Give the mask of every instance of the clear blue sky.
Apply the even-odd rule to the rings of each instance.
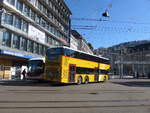
[[[96,26],[96,29],[90,30],[80,29],[76,29],[86,40],[92,44],[95,49],[101,47],[110,47],[110,46],[125,42],[139,40],[149,40],[150,38],[150,0],[65,0],[66,3],[70,9],[72,13],[72,18],[79,18],[104,19],[108,21],[97,22],[95,21],[80,21],[72,20],[72,25],[94,26]],[[105,18],[100,15],[107,9],[109,10],[110,16],[109,18]],[[109,4],[112,4],[112,8],[108,8]]]

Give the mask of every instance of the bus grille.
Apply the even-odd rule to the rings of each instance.
[[[47,69],[46,72],[46,76],[49,78],[58,78],[59,74],[59,71],[56,69]]]

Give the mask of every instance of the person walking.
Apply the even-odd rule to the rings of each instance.
[[[26,76],[26,69],[24,69],[22,73],[23,76],[23,80],[25,80]]]

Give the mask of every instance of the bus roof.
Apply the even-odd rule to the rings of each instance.
[[[99,58],[106,59],[104,60],[109,60],[109,59],[105,57],[99,56],[93,54],[87,53],[83,51],[73,49],[66,46],[59,46],[55,47],[52,47],[47,49],[58,48],[65,48],[75,51],[89,55]]]

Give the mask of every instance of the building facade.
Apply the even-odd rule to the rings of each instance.
[[[86,40],[75,30],[71,30],[71,34],[70,43],[70,47],[74,49],[78,50],[91,54],[93,54],[93,52],[89,46]]]
[[[124,43],[117,45],[114,46],[109,48],[100,48],[95,51],[95,53],[100,55],[100,54],[105,57],[108,57],[110,59],[111,69],[111,73],[117,77],[119,78],[123,78],[127,76],[127,77],[130,76],[137,78],[150,78],[150,41],[145,41],[146,40],[142,41],[136,41]]]
[[[84,38],[83,38],[79,40],[80,42],[79,43],[81,44],[80,49],[81,50],[90,54],[93,54],[93,52],[89,46],[87,42]]]
[[[74,36],[71,34],[70,41],[70,48],[77,50],[78,50],[78,39]]]
[[[64,45],[69,46],[70,42],[70,18],[71,12],[65,3],[64,0],[0,0],[0,78],[8,79],[14,71],[19,70],[24,66],[29,58],[46,56],[45,55],[46,49],[50,47],[56,46],[60,46]]]

